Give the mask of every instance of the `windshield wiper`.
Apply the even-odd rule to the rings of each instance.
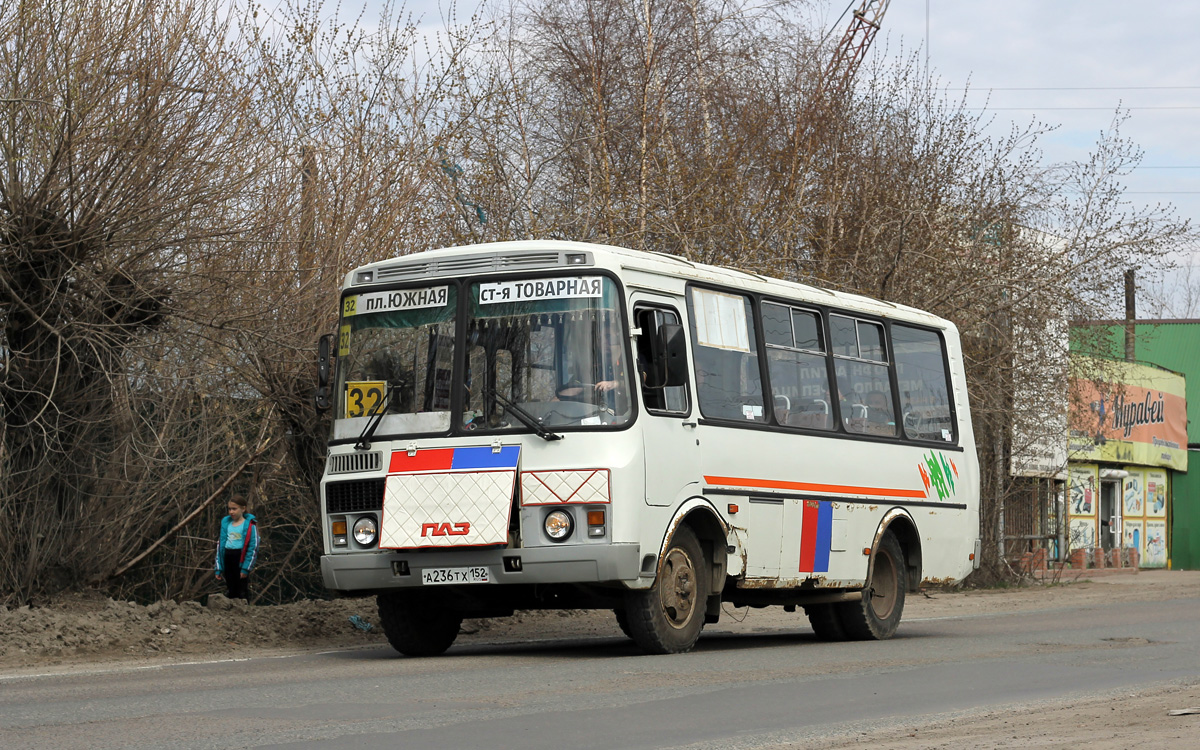
[[[498,400],[511,413],[521,422],[532,430],[540,437],[548,441],[561,440],[563,436],[546,429],[539,421],[526,411],[491,387],[485,387],[483,390]]]
[[[387,388],[387,394],[378,400],[367,415],[370,419],[354,445],[355,450],[366,450],[370,448],[371,444],[370,440],[378,427],[386,410],[383,406],[390,401],[399,384],[389,382]]]

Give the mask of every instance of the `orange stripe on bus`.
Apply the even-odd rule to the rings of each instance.
[[[832,485],[750,478],[705,476],[706,482],[711,485],[722,485],[727,486],[800,491],[908,498],[925,498],[926,494],[920,490]]]

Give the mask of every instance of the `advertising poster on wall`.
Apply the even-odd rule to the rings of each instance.
[[[1093,549],[1096,545],[1096,520],[1091,518],[1081,518],[1071,517],[1069,524],[1069,533],[1068,546],[1070,550],[1083,549]]]
[[[1069,468],[1068,477],[1068,550],[1095,548],[1096,543],[1097,515],[1099,503],[1098,465],[1074,465]]]
[[[1187,471],[1187,419],[1184,376],[1146,364],[1074,356],[1069,388],[1069,458],[1073,461],[1128,463],[1144,466],[1157,466]]]
[[[1166,521],[1158,521],[1148,520],[1145,525],[1145,540],[1142,552],[1141,568],[1158,568],[1165,567],[1167,562],[1166,529]]]
[[[1095,517],[1098,500],[1098,467],[1089,465],[1078,465],[1070,467],[1069,474],[1069,495],[1068,512],[1071,517]]]
[[[1125,517],[1140,516],[1144,515],[1145,481],[1142,471],[1128,470],[1128,476],[1123,479],[1123,513]]]
[[[1140,518],[1135,520],[1130,520],[1126,519],[1123,523],[1123,547],[1137,549],[1141,553],[1142,545],[1142,541],[1145,537],[1144,521]]]
[[[1146,472],[1146,513],[1147,517],[1165,518],[1167,501],[1167,476],[1165,471],[1153,470]]]

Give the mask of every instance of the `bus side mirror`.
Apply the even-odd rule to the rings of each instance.
[[[318,344],[318,363],[317,388],[314,395],[315,408],[319,413],[330,409],[330,384],[332,369],[331,357],[334,334],[327,334],[320,337]]]
[[[656,357],[656,368],[662,376],[661,380],[663,387],[681,386],[687,383],[686,340],[683,327],[677,324],[664,324],[659,327]]]

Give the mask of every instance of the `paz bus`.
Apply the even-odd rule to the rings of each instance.
[[[321,497],[324,584],[342,595],[375,595],[387,641],[403,655],[435,655],[451,647],[464,618],[502,617],[527,608],[610,609],[622,631],[647,653],[683,653],[730,607],[800,606],[820,639],[885,639],[896,633],[906,596],[925,582],[957,582],[979,564],[979,478],[959,335],[950,322],[909,307],[694,262],[672,255],[566,241],[524,241],[431,250],[369,264],[348,273],[341,292],[338,332],[320,339],[316,402],[333,416]]]

